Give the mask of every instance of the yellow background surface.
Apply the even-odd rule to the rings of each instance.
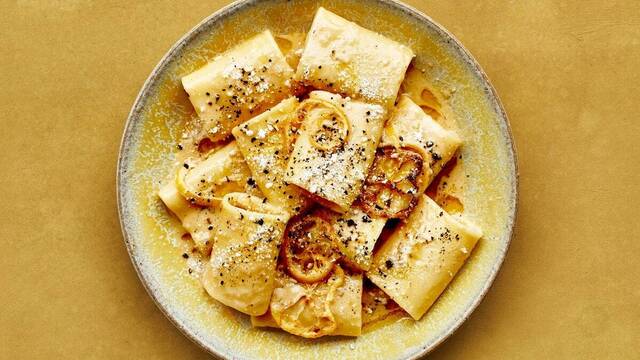
[[[640,340],[640,191],[640,119],[640,3],[633,1],[528,1],[524,2],[406,1],[431,16],[458,37],[484,68],[500,95],[509,116],[518,150],[520,173],[520,202],[516,234],[502,269],[487,297],[461,329],[432,355],[432,359],[638,358]],[[0,159],[0,308],[0,358],[117,358],[192,359],[209,357],[171,325],[153,303],[136,276],[123,243],[116,210],[115,171],[118,149],[125,119],[142,84],[159,59],[177,39],[226,1],[141,1],[0,1],[0,143],[4,152]]]

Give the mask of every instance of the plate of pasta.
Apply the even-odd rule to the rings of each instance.
[[[155,303],[182,332],[213,355],[225,358],[415,358],[430,352],[468,317],[488,290],[504,258],[513,230],[517,200],[517,167],[508,121],[497,96],[478,64],[454,37],[426,16],[396,1],[272,1],[238,1],[205,19],[179,41],[158,64],[140,92],[127,121],[118,164],[118,206],[125,241],[136,270]]]

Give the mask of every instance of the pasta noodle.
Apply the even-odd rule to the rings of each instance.
[[[337,93],[343,93],[355,98],[389,107],[393,105],[406,70],[414,55],[410,48],[405,46],[338,16],[323,8],[319,8],[311,26],[295,76],[304,83],[313,87]]]
[[[211,242],[214,232],[213,223],[215,218],[215,214],[213,210],[208,208],[202,208],[192,205],[181,195],[176,186],[174,180],[161,188],[159,192],[159,196],[169,210],[177,216],[181,221],[183,228],[189,233],[197,248],[202,254],[208,254],[211,249]]]
[[[176,185],[181,194],[191,203],[203,206],[211,206],[217,204],[225,194],[232,192],[244,192],[262,197],[261,191],[251,184],[251,172],[237,146],[235,142],[231,142],[218,150],[214,150],[202,160],[186,161],[180,166],[176,180]]]
[[[337,247],[344,257],[345,261],[358,270],[365,271],[369,269],[375,244],[383,230],[386,220],[385,218],[371,217],[358,207],[353,206],[346,214],[334,214],[331,221],[337,236]]]
[[[301,115],[304,119],[289,162],[285,180],[304,189],[316,198],[323,200],[325,205],[339,212],[345,212],[358,196],[367,172],[373,160],[384,122],[384,110],[379,106],[356,101],[323,91],[315,91],[310,93],[309,101],[314,101],[314,107]]]
[[[291,148],[290,139],[291,124],[299,103],[294,96],[283,101],[273,108],[233,129],[233,134],[246,161],[253,174],[252,178],[270,202],[289,210],[299,212],[307,206],[308,202],[299,188],[285,183],[284,176]]]
[[[386,293],[416,320],[420,319],[440,295],[467,259],[482,234],[478,228],[444,212],[435,202],[423,194],[418,205],[406,221],[389,238],[374,255],[372,268],[367,272],[367,277]]]
[[[196,112],[201,120],[196,136],[198,138],[208,138],[214,141],[222,140],[228,137],[235,126],[266,110],[273,105],[292,94],[293,69],[289,66],[270,31],[264,31],[224,53],[202,68],[182,78],[182,83]]]
[[[223,198],[219,214],[216,220],[219,224],[215,236],[215,245],[212,250],[211,259],[205,270],[201,280],[206,291],[214,298],[224,304],[249,315],[262,315],[267,311],[275,284],[276,260],[284,229],[289,216],[279,208],[263,203],[260,198],[241,193],[230,193]]]

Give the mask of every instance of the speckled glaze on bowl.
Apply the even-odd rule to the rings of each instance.
[[[490,287],[505,257],[514,227],[517,203],[517,163],[507,117],[489,80],[472,57],[452,35],[425,15],[399,2],[384,0],[368,1],[248,0],[236,2],[211,15],[178,41],[161,60],[143,86],[128,117],[121,145],[117,174],[118,207],[124,239],[133,263],[143,284],[160,309],[186,336],[217,357],[240,359],[270,358],[359,359],[414,359],[427,354],[454,332],[478,305]],[[303,339],[278,331],[252,328],[248,318],[221,305],[208,297],[197,281],[189,275],[181,254],[179,224],[166,211],[156,195],[160,183],[167,178],[182,124],[193,116],[187,97],[181,90],[180,77],[203,65],[217,53],[269,27],[275,33],[306,31],[318,6],[323,6],[340,15],[410,46],[417,55],[415,65],[433,79],[438,90],[451,94],[448,101],[465,143],[462,152],[469,180],[464,191],[465,216],[482,227],[485,234],[467,263],[428,313],[419,321],[399,321],[368,332],[357,338],[329,337],[316,340]]]

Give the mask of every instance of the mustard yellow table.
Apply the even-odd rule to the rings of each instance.
[[[510,117],[518,151],[520,170],[520,207],[516,235],[504,265],[487,297],[461,329],[432,355],[436,359],[637,359],[640,355],[640,101],[640,3],[635,1],[543,1],[407,1],[451,30],[475,56],[494,83]],[[136,94],[158,60],[179,37],[206,16],[224,5],[226,1],[180,1],[7,0],[0,2],[0,170],[0,359],[99,358],[197,359],[209,357],[174,328],[147,296],[131,265],[121,237],[116,208],[115,168],[122,127]]]

